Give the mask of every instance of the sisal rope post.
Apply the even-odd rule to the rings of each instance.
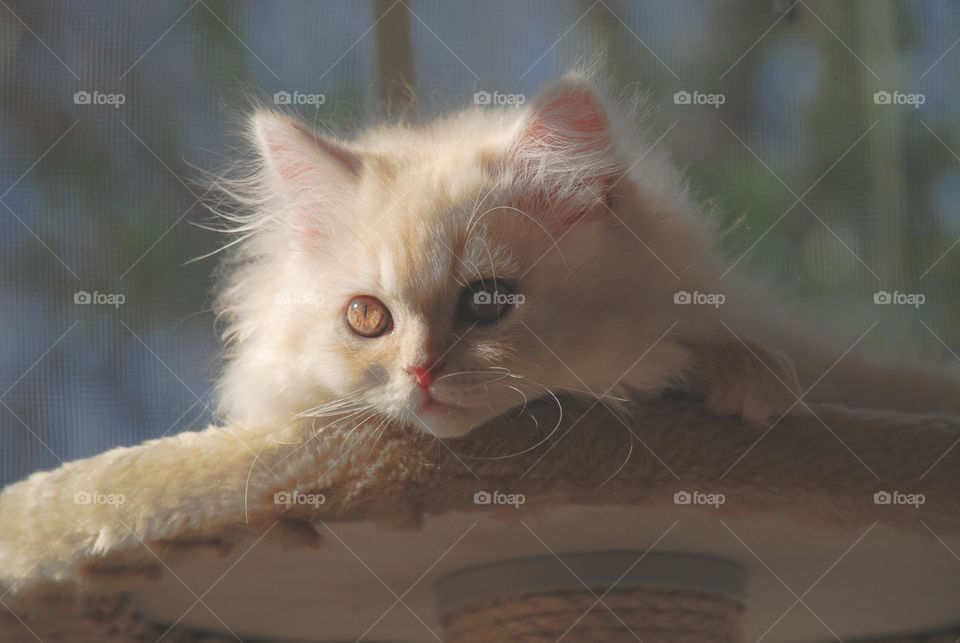
[[[689,643],[736,643],[740,641],[742,605],[731,598],[699,592],[658,589],[614,590],[604,596],[603,591],[595,590],[597,597],[603,596],[601,603],[585,589],[579,592],[546,592],[509,598],[491,599],[455,610],[444,619],[444,636],[446,643],[483,643],[494,640],[554,643],[560,639],[571,642],[630,641]]]
[[[567,641],[629,641],[695,643],[739,643],[746,590],[745,570],[728,561],[693,554],[614,551],[568,553],[496,562],[459,571],[437,582],[436,591],[447,643],[480,643],[488,641],[546,642]]]

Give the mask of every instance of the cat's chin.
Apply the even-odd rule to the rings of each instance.
[[[423,407],[414,414],[414,426],[424,432],[441,439],[458,438],[467,435],[477,424],[471,421],[468,414],[452,406],[435,403]]]

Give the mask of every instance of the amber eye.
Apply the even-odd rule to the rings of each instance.
[[[458,307],[458,317],[464,321],[481,324],[489,324],[496,323],[516,305],[522,300],[523,296],[515,294],[513,287],[504,281],[496,279],[488,279],[474,282],[462,290]]]
[[[345,316],[348,326],[358,335],[369,338],[378,337],[388,330],[392,325],[392,319],[389,309],[379,300],[370,296],[362,295],[354,298],[349,302]]]

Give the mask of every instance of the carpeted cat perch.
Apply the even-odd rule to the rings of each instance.
[[[261,438],[217,427],[112,451],[32,476],[0,493],[0,641],[331,641],[335,640],[450,641],[809,641],[842,640],[955,642],[960,629],[960,417],[907,415],[823,406],[786,417],[767,432],[732,419],[714,418],[693,401],[667,400],[644,406],[623,422],[601,406],[567,399],[558,428],[556,406],[531,404],[539,429],[524,415],[491,423],[460,440],[443,443],[412,431],[376,432],[373,427]]]

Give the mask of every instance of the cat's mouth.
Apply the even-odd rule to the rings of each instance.
[[[442,412],[448,412],[460,409],[461,405],[459,400],[446,400],[444,395],[438,395],[436,391],[432,387],[425,389],[419,389],[419,398],[415,407],[417,413]]]

